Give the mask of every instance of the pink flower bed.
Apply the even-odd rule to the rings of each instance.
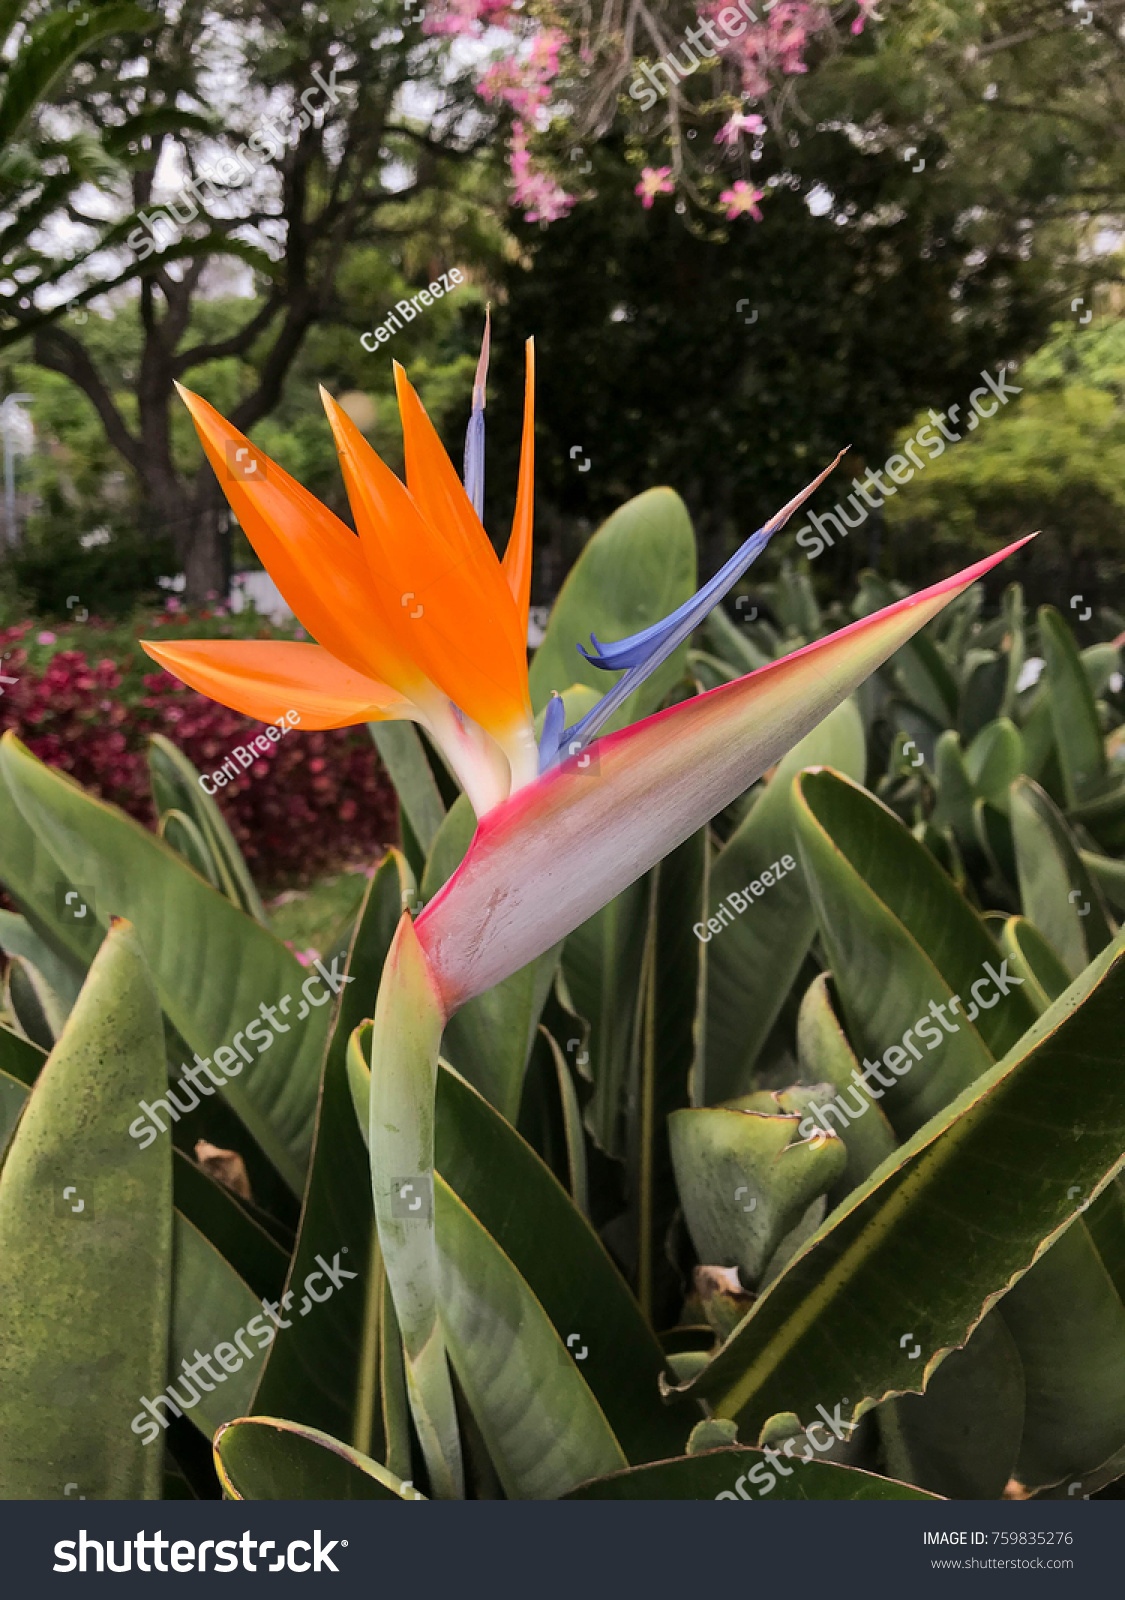
[[[22,623],[0,632],[0,732],[12,728],[34,754],[151,828],[155,821],[146,761],[148,735],[160,732],[178,746],[201,772],[213,770],[239,745],[262,732],[262,725],[209,701],[160,670],[142,675],[139,692],[125,690],[120,666],[109,656],[93,662],[83,650],[63,649],[39,670],[30,669],[24,642],[33,624]],[[368,861],[397,836],[396,799],[365,727],[319,732],[291,731],[215,797],[259,884],[305,881],[357,861]]]

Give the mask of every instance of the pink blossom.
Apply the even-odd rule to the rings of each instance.
[[[727,220],[733,220],[742,214],[749,214],[756,221],[762,221],[762,214],[757,202],[764,197],[764,191],[750,185],[744,180],[739,179],[720,195],[720,203],[727,207]]]
[[[37,643],[45,645],[52,644],[57,641],[57,635],[48,629],[37,633]]]
[[[883,19],[876,9],[877,0],[858,0],[859,10],[858,14],[851,24],[851,34],[856,35],[862,34],[866,20],[882,21]]]
[[[715,139],[716,144],[736,144],[745,132],[758,137],[763,134],[766,126],[763,118],[757,114],[735,113],[721,128]]]
[[[302,966],[307,967],[311,965],[320,958],[320,951],[310,947],[303,951],[297,951],[292,941],[284,940],[284,944],[291,951]]]
[[[674,186],[669,166],[654,169],[649,167],[642,168],[640,181],[635,187],[634,193],[642,197],[642,204],[645,209],[652,209],[655,199],[658,195],[673,192]]]
[[[453,35],[478,34],[491,25],[508,21],[512,16],[510,0],[433,0],[428,7],[423,26],[425,33]]]
[[[510,163],[513,179],[512,204],[524,208],[525,221],[552,222],[565,215],[575,202],[575,197],[569,194],[548,174],[536,168],[527,146],[527,130],[521,122],[516,122],[513,127]]]

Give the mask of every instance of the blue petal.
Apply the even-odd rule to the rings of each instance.
[[[465,442],[463,478],[466,492],[479,519],[483,520],[484,495],[485,405],[485,391],[490,349],[490,313],[486,308],[486,323],[473,388],[472,409]]]
[[[561,740],[565,718],[565,710],[562,697],[554,692],[546,710],[543,729],[539,744],[539,773],[543,772],[556,760]]]
[[[592,654],[581,645],[577,647],[588,662],[604,670],[628,669],[642,664],[651,652],[687,617],[702,619],[744,573],[765,547],[776,527],[767,524],[750,537],[709,582],[667,618],[631,636],[604,646],[591,634],[591,641],[597,654]]]
[[[464,487],[478,517],[483,520],[484,490],[484,463],[485,425],[483,411],[474,408],[467,428],[464,458]]]
[[[595,737],[626,699],[685,641],[760,553],[774,533],[779,530],[831,472],[845,451],[841,451],[831,464],[746,541],[722,569],[689,600],[668,617],[630,637],[604,647],[591,635],[596,657],[578,645],[578,649],[592,665],[607,670],[625,670],[621,678],[586,716],[559,736],[552,760],[560,747],[573,754]],[[547,765],[541,757],[541,771]]]

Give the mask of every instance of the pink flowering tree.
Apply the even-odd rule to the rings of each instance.
[[[764,177],[761,165],[771,131],[779,149],[799,109],[798,84],[811,67],[880,19],[876,0],[688,0],[578,0],[565,6],[524,0],[429,0],[424,28],[431,34],[460,36],[470,43],[479,94],[493,109],[507,108],[512,119],[509,143],[511,202],[530,221],[547,225],[591,193],[591,161],[577,141],[594,140],[621,125],[640,171],[635,192],[647,210],[663,196],[680,193],[728,218],[762,219],[760,202],[780,175]]]

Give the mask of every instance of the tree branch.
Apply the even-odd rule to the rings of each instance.
[[[86,350],[72,335],[59,328],[41,328],[34,336],[34,354],[36,363],[69,379],[83,391],[96,409],[110,442],[136,472],[141,473],[144,455],[140,442],[129,430]]]

